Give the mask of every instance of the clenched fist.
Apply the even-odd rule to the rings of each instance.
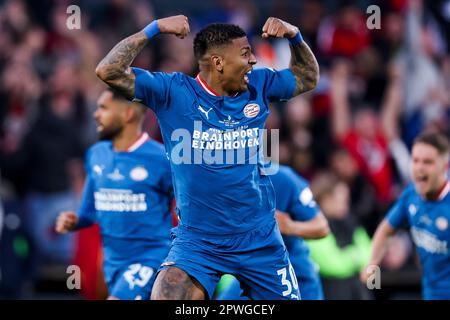
[[[265,38],[271,37],[284,38],[294,38],[299,31],[297,27],[290,24],[280,19],[272,17],[269,17],[265,23],[262,29],[262,37]]]
[[[189,23],[187,17],[183,15],[178,15],[156,20],[161,33],[172,34],[176,35],[177,37],[182,39],[187,36],[190,31]]]
[[[56,221],[55,231],[58,233],[63,234],[73,230],[77,224],[78,222],[78,217],[75,213],[70,211],[65,211],[67,212],[61,212]]]

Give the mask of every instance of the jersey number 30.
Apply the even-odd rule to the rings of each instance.
[[[296,276],[293,268],[291,264],[289,264],[289,275],[291,280],[287,279],[287,268],[284,268],[277,270],[277,274],[282,276],[281,277],[281,283],[282,285],[287,287],[287,289],[281,293],[283,294],[281,295],[286,296],[291,295],[291,298],[298,298],[297,294],[290,294],[292,293],[292,289],[293,287],[296,292],[298,289],[298,284]]]

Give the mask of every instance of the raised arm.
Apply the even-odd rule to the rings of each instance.
[[[389,223],[385,218],[377,228],[372,241],[372,248],[370,260],[367,266],[361,271],[360,276],[361,281],[365,283],[370,276],[374,271],[370,266],[379,266],[385,254],[388,242],[389,237],[395,234],[395,230]]]
[[[284,37],[290,40],[291,58],[289,67],[296,79],[296,85],[294,93],[294,96],[313,89],[317,86],[319,79],[319,66],[315,57],[308,45],[303,40],[298,28],[280,19],[277,18],[269,17],[263,27],[262,38],[275,37]]]
[[[404,74],[402,66],[392,63],[389,67],[389,81],[383,101],[381,112],[381,123],[383,132],[387,139],[389,144],[389,150],[394,160],[403,182],[408,183],[411,178],[410,166],[411,162],[411,157],[407,147],[401,139],[399,126],[402,109],[404,91],[403,87],[404,81],[403,73]]]
[[[144,48],[148,41],[147,37],[142,30],[139,32],[126,38],[118,43],[100,62],[96,68],[96,73],[99,78],[112,88],[118,91],[128,98],[134,97],[135,89],[134,85],[135,81],[135,76],[130,67],[132,62],[138,54]]]
[[[403,89],[403,68],[399,64],[391,63],[388,69],[389,80],[383,100],[381,111],[381,123],[383,131],[388,140],[391,141],[399,138],[399,125],[402,108],[404,90]]]
[[[331,124],[333,136],[338,140],[342,140],[351,128],[351,114],[348,93],[349,89],[348,87],[350,68],[349,63],[345,61],[338,61],[331,71],[330,80],[330,92],[332,105]]]
[[[99,78],[111,87],[121,93],[126,97],[132,99],[135,94],[135,76],[130,67],[134,59],[142,50],[149,41],[150,38],[160,33],[173,34],[180,38],[184,38],[189,32],[189,27],[188,18],[183,15],[180,15],[156,20],[141,31],[122,40],[102,59],[96,68],[96,73]]]

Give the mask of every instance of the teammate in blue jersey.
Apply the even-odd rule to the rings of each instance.
[[[95,144],[89,149],[86,159],[86,168],[87,174],[81,207],[78,212],[62,212],[56,221],[56,231],[62,233],[87,227],[97,222],[100,226],[104,261],[103,266],[105,278],[109,293],[109,299],[149,299],[152,286],[159,266],[166,256],[170,245],[170,230],[172,223],[170,208],[173,195],[170,166],[163,145],[149,138],[141,128],[146,110],[145,106],[130,102],[115,92],[107,90],[100,95],[95,116],[99,136],[102,141]]]
[[[290,39],[291,55],[290,68],[279,71],[268,69],[252,70],[256,60],[244,31],[238,26],[226,24],[212,24],[201,30],[194,39],[194,52],[200,71],[196,79],[181,73],[151,72],[129,66],[137,55],[158,33],[173,34],[182,39],[189,33],[188,17],[180,15],[153,21],[141,31],[119,42],[97,66],[96,73],[102,80],[131,99],[139,100],[155,111],[171,163],[179,224],[173,233],[173,242],[168,256],[161,267],[152,292],[152,299],[206,299],[211,297],[221,275],[226,273],[237,274],[247,287],[251,299],[299,299],[299,292],[292,284],[289,259],[274,217],[274,193],[272,184],[260,165],[261,133],[268,115],[270,102],[285,100],[316,87],[319,75],[317,61],[296,27],[277,18],[269,18],[262,29],[262,37],[284,37]]]
[[[302,238],[311,239],[316,239],[325,237],[329,233],[328,222],[313,199],[313,195],[306,180],[299,176],[288,166],[280,165],[278,172],[270,177],[274,187],[276,196],[276,218],[286,246],[293,268],[290,272],[295,272],[302,300],[324,300],[323,292],[317,268],[314,262],[310,259],[308,247]],[[230,277],[225,277],[227,283],[216,298],[219,300],[230,300],[239,299],[243,293],[236,278],[229,281]]]
[[[370,280],[372,274],[377,270],[376,266],[382,261],[389,236],[393,235],[398,228],[403,227],[409,228],[413,240],[419,257],[422,269],[422,288],[423,298],[428,300],[441,299],[450,299],[450,254],[449,250],[450,236],[449,222],[450,218],[450,184],[447,177],[450,145],[447,139],[442,135],[427,133],[416,138],[412,150],[412,171],[413,185],[407,187],[398,200],[378,227],[374,235],[371,259],[369,264],[361,274],[361,279],[365,281]]]

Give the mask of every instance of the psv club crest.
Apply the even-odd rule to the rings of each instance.
[[[148,176],[148,171],[142,166],[138,166],[131,170],[130,175],[131,179],[135,181],[141,181],[145,180]]]
[[[260,111],[260,106],[257,104],[254,103],[246,105],[244,109],[244,113],[245,117],[249,118],[253,118],[257,116],[258,115]]]

